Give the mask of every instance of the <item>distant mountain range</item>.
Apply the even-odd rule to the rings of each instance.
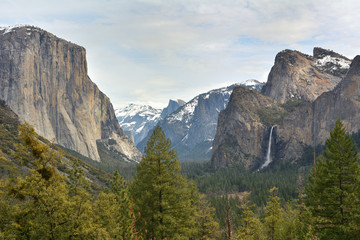
[[[213,90],[199,95],[194,98],[163,119],[158,122],[158,125],[162,127],[166,135],[171,141],[173,146],[178,152],[179,159],[183,161],[188,160],[205,160],[210,158],[212,151],[212,144],[216,130],[219,112],[225,108],[229,100],[232,90],[236,87],[241,87],[260,91],[264,84],[256,80],[249,80],[242,83],[236,84],[226,87]],[[147,141],[149,139],[151,132],[148,132],[147,137],[137,144],[138,150],[143,151]]]
[[[115,114],[118,120],[120,125],[124,130],[127,135],[137,144],[145,138],[150,130],[154,128],[159,121],[176,110],[179,107],[185,104],[184,100],[177,99],[179,100],[169,100],[169,103],[167,107],[163,109],[156,109],[150,106],[146,105],[131,104],[125,107],[121,108],[115,109]]]

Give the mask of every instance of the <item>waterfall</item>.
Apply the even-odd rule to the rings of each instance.
[[[272,126],[271,129],[269,139],[268,147],[265,161],[263,165],[262,165],[260,169],[264,169],[263,168],[268,166],[270,164],[271,160],[271,150],[272,134],[274,126]]]

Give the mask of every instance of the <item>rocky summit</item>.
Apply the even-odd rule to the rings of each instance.
[[[324,92],[330,91],[342,80],[350,66],[351,60],[332,51],[314,47],[313,56],[306,55],[297,51],[285,50],[277,54],[274,65],[269,73],[268,80],[262,91],[264,95],[272,98],[281,103],[284,103],[290,99],[299,99],[307,101],[313,101]]]
[[[40,135],[64,147],[78,152],[83,155],[100,162],[100,158],[97,147],[97,142],[105,142],[112,138],[116,143],[112,147],[125,156],[129,160],[138,161],[141,155],[132,142],[128,139],[119,125],[114,113],[113,107],[108,97],[100,91],[88,76],[85,48],[59,38],[54,35],[36,27],[27,26],[0,28],[0,96],[19,117],[23,121],[30,123]]]

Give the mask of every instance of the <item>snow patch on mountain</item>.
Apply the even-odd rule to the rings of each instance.
[[[31,32],[36,32],[45,31],[37,27],[32,26],[23,24],[17,24],[19,25],[7,26],[0,26],[0,35],[1,34],[5,35],[6,34],[15,31],[16,29],[26,27],[27,32],[26,33],[29,37],[31,34]],[[2,31],[4,32],[1,33],[1,31]]]
[[[230,86],[212,90],[206,93],[201,94],[194,98],[183,106],[179,110],[168,116],[167,121],[171,123],[178,121],[183,121],[181,122],[189,123],[194,115],[194,112],[200,98],[203,100],[209,100],[210,96],[217,95],[222,95],[224,99],[224,104],[222,108],[216,108],[216,111],[219,112],[226,108],[228,102],[233,89],[236,87],[243,87],[259,91],[261,90],[265,83],[262,83],[255,79],[251,79],[241,83],[237,83]]]
[[[161,119],[160,115],[162,111],[161,109],[156,109],[150,106],[146,105],[131,104],[125,107],[116,109],[115,114],[118,120],[121,127],[127,132],[131,132],[133,135],[135,144],[139,142],[147,135],[148,131],[152,129],[157,123]]]
[[[154,128],[159,121],[167,116],[176,110],[181,106],[185,104],[184,100],[177,99],[179,100],[169,100],[168,106],[163,109],[156,109],[150,106],[146,105],[131,104],[123,108],[119,108],[115,110],[115,114],[119,122],[120,126],[124,129],[127,134],[132,134],[135,145],[145,138],[149,132]]]
[[[131,104],[123,108],[119,108],[115,110],[115,113],[117,117],[126,118],[130,117],[134,117],[136,115],[142,116],[145,117],[145,116],[152,119],[156,118],[160,116],[161,110],[159,109],[152,108],[151,106],[145,105],[143,105]]]
[[[180,111],[174,113],[169,115],[168,120],[171,122],[178,121],[182,121],[186,123],[188,123],[191,118],[193,115],[196,107],[198,103],[198,98],[200,97],[196,97],[184,105],[183,106]]]
[[[254,90],[260,91],[265,84],[252,79],[241,83],[237,83],[230,86],[212,90],[195,97],[177,110],[158,123],[162,128],[167,136],[171,141],[181,160],[186,160],[190,159],[195,160],[203,160],[207,159],[211,156],[212,144],[216,132],[218,116],[220,111],[226,108],[233,90],[236,87],[242,87]],[[142,151],[146,145],[146,141],[149,137],[149,135],[136,146]]]
[[[351,61],[346,59],[337,57],[333,57],[329,55],[327,55],[320,59],[318,59],[315,61],[315,65],[320,68],[323,68],[328,66],[331,65],[332,70],[345,69],[349,69],[350,67]]]
[[[243,87],[258,91],[260,92],[262,88],[265,84],[264,82],[261,82],[257,80],[254,79],[250,79],[240,84],[240,86],[244,86]]]

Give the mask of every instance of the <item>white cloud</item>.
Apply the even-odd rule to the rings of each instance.
[[[206,91],[214,86],[241,81],[251,78],[262,80],[270,69],[277,52],[285,48],[292,48],[310,53],[313,46],[322,46],[352,57],[360,51],[360,27],[360,1],[345,1],[321,0],[317,1],[301,0],[206,0],[169,1],[153,0],[122,0],[45,1],[9,0],[2,2],[0,12],[0,23],[8,24],[26,23],[39,26],[61,37],[84,46],[87,50],[90,76],[111,99],[116,107],[131,102],[151,102],[157,107],[166,105],[169,98],[181,98],[189,100],[201,91]]]

